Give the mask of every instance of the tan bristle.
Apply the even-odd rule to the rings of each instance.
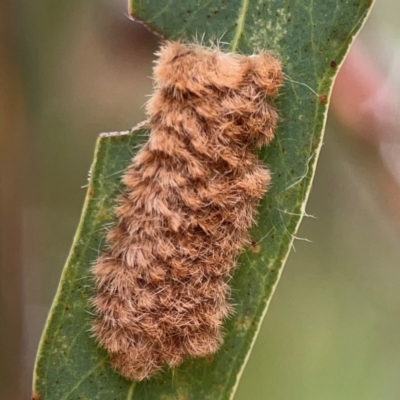
[[[223,340],[221,325],[230,312],[228,279],[235,265],[238,254],[250,241],[247,233],[254,221],[257,204],[266,191],[270,180],[270,174],[253,153],[255,149],[270,142],[277,122],[277,111],[267,100],[276,95],[282,83],[281,64],[266,51],[251,57],[220,52],[217,48],[208,49],[196,44],[188,45],[167,41],[158,53],[159,58],[154,69],[156,90],[147,107],[151,132],[148,141],[137,154],[123,177],[125,188],[116,208],[117,223],[107,235],[108,249],[93,265],[97,293],[93,301],[98,316],[93,327],[98,343],[110,353],[113,367],[127,379],[140,380],[151,377],[166,364],[173,368],[189,356],[207,356],[217,351]]]

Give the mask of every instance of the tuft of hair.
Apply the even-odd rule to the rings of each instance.
[[[154,375],[165,365],[176,367],[187,357],[203,357],[215,353],[223,341],[222,323],[232,310],[229,300],[230,289],[227,282],[236,264],[237,255],[250,243],[248,231],[255,219],[258,202],[266,192],[270,181],[270,173],[255,156],[255,149],[270,142],[279,116],[270,101],[277,94],[282,81],[281,63],[266,52],[251,56],[221,52],[217,47],[205,48],[197,44],[186,45],[176,42],[165,42],[157,54],[158,58],[154,70],[156,90],[146,106],[151,130],[148,141],[136,155],[123,177],[125,188],[116,208],[116,224],[107,235],[108,249],[95,263],[92,269],[96,283],[96,294],[93,301],[97,316],[93,326],[93,331],[98,343],[110,353],[112,366],[127,379],[139,381]]]

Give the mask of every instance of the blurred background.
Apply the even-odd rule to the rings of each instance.
[[[326,135],[307,212],[318,219],[305,218],[298,235],[313,242],[295,241],[296,252],[292,252],[238,389],[236,400],[338,400],[398,400],[400,396],[400,245],[400,122],[399,118],[400,60],[400,3],[396,0],[388,0],[377,3],[336,82]],[[86,189],[80,188],[86,184],[96,138],[100,132],[126,130],[144,118],[143,105],[153,86],[149,78],[157,39],[142,26],[127,19],[125,0],[67,1],[38,0],[34,2],[3,0],[0,15],[0,343],[0,399],[14,400],[29,399],[33,364],[38,342],[78,223]]]

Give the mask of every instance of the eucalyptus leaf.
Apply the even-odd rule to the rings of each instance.
[[[122,189],[120,178],[138,147],[146,138],[146,132],[140,128],[125,133],[104,135],[98,140],[86,199],[82,216],[43,335],[37,357],[34,378],[33,398],[43,400],[95,400],[129,399],[147,400],[232,399],[234,393],[290,250],[304,212],[322,142],[329,98],[334,79],[352,41],[364,22],[372,4],[372,0],[245,0],[181,1],[130,0],[130,13],[134,18],[144,21],[154,31],[169,39],[197,40],[206,44],[217,41],[223,49],[248,54],[267,48],[282,61],[285,77],[285,84],[276,103],[281,118],[275,140],[258,154],[272,171],[272,185],[259,208],[258,223],[251,232],[254,245],[242,254],[231,282],[235,314],[224,323],[225,339],[220,350],[212,357],[188,360],[174,370],[166,369],[156,377],[140,383],[127,382],[109,367],[107,353],[98,347],[90,333],[90,328],[93,317],[89,300],[93,294],[93,280],[89,268],[102,250],[108,225],[114,221],[113,212],[116,197]]]

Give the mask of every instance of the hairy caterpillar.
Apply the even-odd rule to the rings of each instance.
[[[270,180],[270,174],[253,153],[255,149],[270,142],[277,122],[277,111],[266,101],[276,96],[282,81],[281,64],[265,51],[253,56],[224,53],[215,48],[208,49],[196,44],[186,45],[167,41],[158,53],[159,58],[154,69],[156,87],[147,107],[151,131],[148,141],[134,158],[123,178],[125,189],[116,208],[117,223],[107,235],[108,249],[93,265],[97,292],[93,301],[98,317],[93,327],[97,341],[110,353],[112,366],[129,380],[140,380],[152,376],[166,364],[172,367],[179,365],[187,356],[204,356],[214,353],[222,342],[221,322],[230,312],[228,279],[235,265],[237,255],[249,241],[248,230],[253,223],[258,201],[266,191]]]

